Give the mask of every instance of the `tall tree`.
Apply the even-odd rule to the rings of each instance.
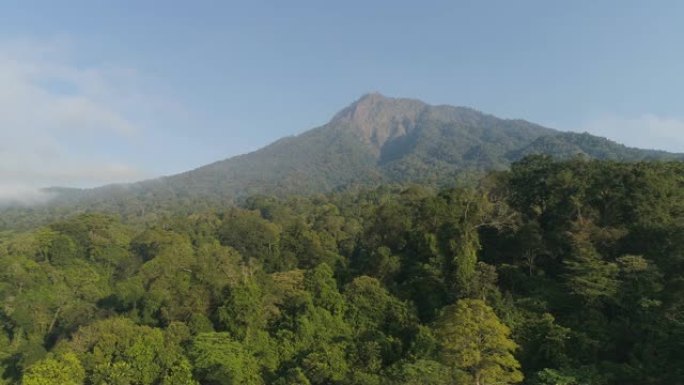
[[[24,376],[22,382],[23,385],[83,385],[85,378],[85,372],[77,356],[72,353],[68,353],[54,358],[51,357],[44,359],[29,367]]]
[[[510,337],[510,329],[501,322],[492,309],[481,300],[465,299],[444,308],[436,324],[436,335],[442,343],[441,359],[447,365],[466,373],[472,384],[477,385],[512,384],[522,382],[523,374],[519,371],[520,365],[513,355],[517,345]]]

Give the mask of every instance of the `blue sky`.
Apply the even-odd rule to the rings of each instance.
[[[371,1],[115,1],[60,1],[4,0],[0,5],[0,174],[10,194],[32,187],[56,184],[82,186],[133,180],[178,172],[260,147],[282,136],[295,134],[324,123],[337,111],[370,90],[388,95],[417,98],[433,104],[465,105],[503,117],[522,118],[560,129],[593,132],[628,144],[684,152],[684,111],[682,107],[684,38],[684,1]]]

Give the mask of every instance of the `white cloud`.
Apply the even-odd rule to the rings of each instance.
[[[140,123],[159,102],[143,89],[140,75],[131,69],[80,65],[73,58],[74,51],[67,40],[57,39],[50,41],[19,40],[0,42],[0,203],[9,202],[37,203],[47,198],[38,189],[49,186],[91,186],[108,183],[132,181],[144,177],[145,173],[123,161],[126,146],[132,145],[144,132]]]
[[[630,118],[613,116],[607,116],[592,121],[584,126],[582,131],[587,131],[593,134],[606,137],[632,147],[664,150],[674,152],[684,152],[684,120],[675,118],[658,116],[651,114],[646,114],[639,116]]]
[[[0,206],[9,205],[18,205],[25,206],[46,203],[54,196],[48,192],[24,185],[10,184],[4,183],[0,185]]]

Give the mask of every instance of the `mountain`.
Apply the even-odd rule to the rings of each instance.
[[[51,203],[52,208],[100,209],[131,213],[142,213],[149,209],[167,209],[174,206],[201,207],[227,203],[254,194],[284,195],[328,192],[353,186],[367,186],[382,183],[401,183],[412,182],[446,186],[468,175],[478,175],[489,170],[505,169],[512,162],[526,155],[540,153],[563,157],[583,155],[593,158],[632,161],[656,159],[682,159],[682,155],[658,151],[629,148],[606,139],[587,134],[565,133],[522,120],[501,119],[466,107],[432,106],[415,99],[391,98],[373,92],[364,96],[338,113],[326,124],[298,135],[284,138],[256,151],[213,163],[184,173],[126,185],[113,185],[83,190],[65,189],[51,190],[58,196]]]
[[[562,132],[555,135],[543,136],[518,151],[512,153],[510,159],[518,159],[530,154],[549,154],[559,158],[570,158],[578,155],[598,159],[625,162],[657,160],[680,160],[684,158],[684,154],[676,154],[658,150],[650,150],[627,147],[604,138],[585,133]]]
[[[443,182],[464,170],[504,168],[511,162],[504,155],[530,143],[541,136],[553,134],[553,130],[522,121],[503,120],[466,108],[443,106],[431,106],[417,100],[388,98],[378,94],[368,94],[334,116],[328,124],[294,137],[285,138],[255,152],[221,161],[195,170],[156,181],[176,191],[193,195],[206,191],[227,193],[234,197],[257,193],[282,194],[309,192],[324,192],[351,185],[384,182]]]

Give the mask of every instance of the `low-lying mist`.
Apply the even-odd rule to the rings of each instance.
[[[33,187],[25,185],[18,185],[14,184],[6,185],[0,184],[0,207],[20,206],[25,207],[46,204],[56,196],[56,194],[45,189]]]

